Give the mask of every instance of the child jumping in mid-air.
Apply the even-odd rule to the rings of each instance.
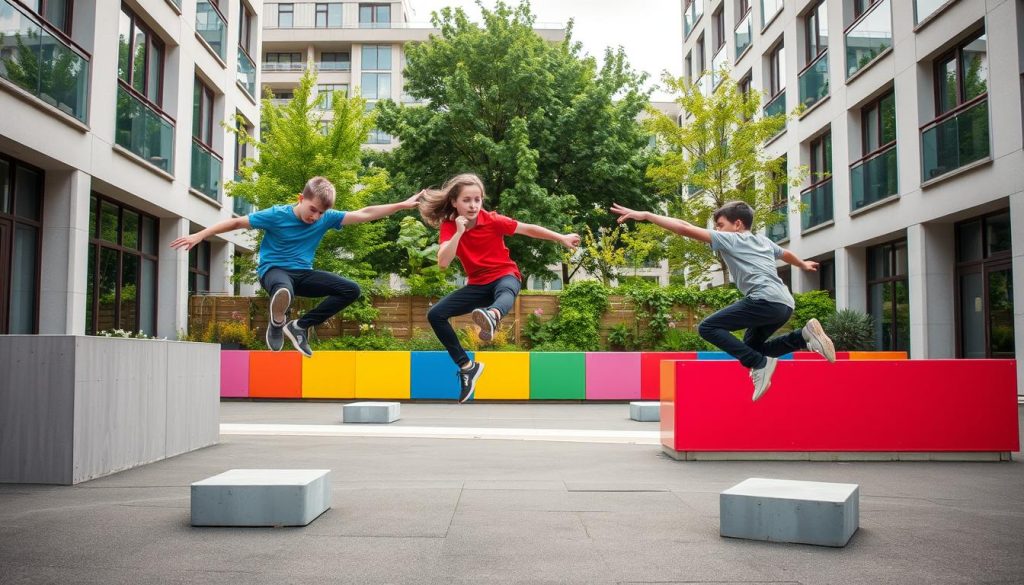
[[[322,323],[359,298],[360,289],[357,284],[336,274],[312,269],[312,261],[317,248],[328,230],[379,219],[401,210],[416,208],[420,193],[402,202],[372,206],[349,212],[333,210],[336,194],[333,184],[325,177],[313,177],[306,184],[295,205],[279,205],[244,216],[225,220],[194,234],[181,237],[171,243],[171,247],[188,250],[209,236],[238,229],[263,229],[264,234],[259,251],[258,275],[261,284],[270,296],[270,317],[266,337],[267,346],[276,352],[282,349],[285,335],[300,353],[307,357],[313,356],[308,341],[308,329]],[[327,297],[315,307],[297,319],[287,321],[291,301],[295,296],[312,297]]]
[[[739,301],[711,315],[702,321],[698,329],[701,337],[738,359],[750,372],[754,387],[753,400],[758,400],[768,388],[779,357],[796,350],[809,349],[822,355],[831,362],[835,361],[834,343],[824,332],[817,319],[810,319],[802,329],[769,339],[772,334],[789,320],[795,306],[794,299],[777,274],[775,262],[779,259],[807,271],[817,271],[818,262],[802,260],[790,251],[783,249],[766,237],[750,232],[754,215],[753,209],[745,202],[732,200],[714,212],[715,231],[698,227],[682,220],[614,205],[610,210],[619,216],[619,224],[627,220],[648,221],[679,235],[710,244],[713,251],[721,253],[738,288],[745,296]],[[746,329],[743,342],[736,338],[731,332]]]
[[[463,403],[473,396],[476,382],[483,370],[483,364],[470,360],[448,319],[472,312],[472,318],[479,327],[481,340],[490,342],[502,318],[512,309],[515,297],[520,291],[522,277],[504,242],[504,237],[515,234],[555,241],[572,250],[581,241],[577,234],[560,234],[536,225],[521,223],[497,213],[484,210],[482,206],[485,195],[483,181],[475,174],[460,174],[448,180],[440,190],[424,190],[419,205],[421,216],[431,226],[440,228],[438,263],[444,269],[458,256],[467,275],[467,285],[443,298],[428,311],[428,319],[435,333],[459,368],[460,394],[459,402]]]

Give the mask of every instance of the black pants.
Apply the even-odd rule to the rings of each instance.
[[[321,303],[298,319],[298,326],[305,329],[322,323],[358,299],[361,293],[359,285],[334,273],[312,270],[292,270],[280,268],[270,268],[260,279],[261,284],[272,298],[278,288],[285,288],[289,290],[293,299],[298,296],[305,297],[326,297]]]
[[[455,363],[461,367],[470,361],[468,356],[460,344],[453,328],[449,322],[449,318],[469,313],[478,308],[497,308],[503,317],[511,311],[516,295],[520,293],[521,283],[514,275],[507,275],[487,284],[481,285],[468,285],[455,291],[443,298],[430,309],[427,314],[428,320],[436,335],[444,346]]]
[[[799,330],[770,339],[771,335],[788,321],[792,313],[792,309],[784,304],[745,298],[709,316],[700,323],[698,331],[702,338],[718,347],[737,359],[747,368],[763,368],[767,357],[779,357],[798,350],[806,349],[806,343]],[[730,332],[746,329],[744,338],[741,342]]]

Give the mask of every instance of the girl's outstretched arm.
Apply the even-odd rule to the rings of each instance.
[[[627,220],[648,221],[666,230],[682,236],[707,243],[711,243],[711,234],[709,230],[695,226],[685,221],[644,211],[638,211],[626,208],[614,203],[610,210],[619,216],[617,222],[621,224]]]
[[[538,239],[554,241],[559,243],[570,250],[575,248],[580,244],[580,239],[579,235],[574,233],[566,234],[561,234],[548,229],[541,226],[519,222],[514,233],[518,235],[523,235]]]

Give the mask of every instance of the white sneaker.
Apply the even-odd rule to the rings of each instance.
[[[776,368],[778,362],[778,358],[771,357],[767,357],[767,362],[764,367],[750,370],[750,376],[753,382],[754,388],[754,392],[752,398],[753,401],[757,401],[767,390],[770,386],[771,378]]]
[[[832,341],[825,333],[820,323],[817,319],[813,318],[806,323],[801,332],[809,350],[819,354],[832,363],[836,362],[836,357],[834,345]]]

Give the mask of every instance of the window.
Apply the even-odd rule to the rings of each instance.
[[[959,223],[955,226],[956,248],[957,312],[957,356],[964,358],[1015,358],[1014,312],[1011,243],[1011,221],[1009,211],[1004,209],[989,215]]]
[[[334,28],[342,26],[342,3],[317,3],[315,7],[315,28]]]
[[[875,349],[885,351],[909,351],[909,294],[907,281],[908,265],[906,241],[901,240],[867,249],[868,289],[868,313],[873,317],[875,332]]]
[[[780,279],[788,291],[792,292],[792,271],[791,266],[787,264],[777,268],[777,274]]]
[[[684,22],[684,38],[689,36],[694,28],[697,21],[702,17],[704,10],[704,0],[685,0],[683,8]]]
[[[239,35],[239,45],[247,54],[251,53],[254,44],[253,33],[254,14],[244,1],[240,2]]]
[[[806,54],[805,52],[806,63],[810,64],[828,49],[828,37],[827,6],[824,0],[822,0],[806,14],[805,22]]]
[[[391,140],[391,136],[388,134],[376,128],[374,128],[370,133],[367,140],[366,144],[390,144]]]
[[[321,69],[327,71],[347,71],[351,69],[351,60],[350,53],[346,52],[321,52]]]
[[[191,188],[216,201],[220,201],[220,195],[222,179],[222,158],[214,149],[214,95],[212,90],[196,76],[194,91],[193,120],[193,136],[191,152]]]
[[[389,28],[391,21],[391,9],[390,4],[359,4],[359,24],[361,28]]]
[[[915,16],[915,24],[918,24],[930,16],[941,7],[949,1],[947,0],[914,0]]]
[[[698,78],[704,73],[706,64],[704,36],[703,34],[698,37],[696,48],[696,74]]]
[[[145,214],[94,192],[90,200],[89,247],[88,278],[86,312],[86,332],[90,334],[119,328],[130,331],[142,331],[150,336],[156,334],[157,263],[158,219]]]
[[[784,0],[761,0],[762,18],[762,28],[764,28],[780,13],[784,6]]]
[[[188,292],[193,294],[210,292],[210,268],[211,246],[210,241],[203,241],[189,250],[188,255],[189,272],[188,279]]]
[[[831,156],[831,136],[830,131],[817,138],[811,140],[810,145],[810,174],[812,182],[817,182],[825,179],[830,176],[832,171]]]
[[[213,123],[214,115],[213,111],[214,99],[213,91],[198,78],[195,79],[193,116],[193,137],[207,147],[212,148],[213,142]]]
[[[361,96],[368,100],[386,99],[391,98],[391,73],[362,73],[361,82]]]
[[[743,18],[749,11],[751,6],[750,0],[738,0],[737,9],[738,20]]]
[[[883,0],[853,0],[854,19],[859,18],[863,14],[870,8]]]
[[[362,70],[379,70],[390,71],[392,67],[392,49],[390,45],[363,45],[361,53],[362,65]]]
[[[11,158],[0,156],[0,334],[32,334],[38,332],[38,307],[41,248],[43,186],[44,172]]]
[[[862,141],[863,145],[862,152],[866,156],[896,141],[895,116],[895,106],[894,93],[890,91],[862,109]]]
[[[785,52],[784,45],[781,41],[769,52],[769,94],[772,99],[782,93],[785,89],[786,78],[785,63]]]
[[[738,84],[738,89],[741,95],[745,98],[749,97],[752,87],[752,71],[741,78]]]
[[[263,67],[265,70],[276,71],[291,71],[304,69],[305,64],[301,53],[296,52],[290,53],[267,53],[265,59]]]
[[[788,159],[785,155],[777,159],[777,171],[771,173],[772,182],[776,185],[776,191],[773,197],[773,211],[782,214],[782,219],[777,223],[767,226],[767,237],[776,242],[783,241],[789,237],[788,230],[788,185],[787,181],[788,169]]]
[[[823,290],[827,292],[832,299],[835,299],[836,293],[835,270],[835,262],[834,258],[820,260],[818,269],[819,279],[819,290]]]
[[[692,52],[688,52],[685,58],[684,63],[684,70],[687,81],[693,83],[693,67]]]
[[[959,44],[937,60],[935,64],[935,104],[937,116],[950,111],[961,105],[987,93],[987,37],[983,29],[966,41]]]
[[[158,107],[162,105],[162,87],[164,52],[164,43],[129,10],[122,6],[119,19],[119,45],[118,76],[121,86],[132,91]]]
[[[801,191],[801,208],[802,229],[806,230],[826,223],[834,219],[832,182],[831,177],[832,168],[831,135],[830,130],[811,140],[809,144],[810,166],[810,186]]]
[[[71,30],[72,26],[71,17],[73,13],[73,0],[26,0],[21,3],[25,5],[50,25],[68,37],[71,37]]]
[[[290,3],[286,4],[278,4],[278,28],[292,28],[294,25],[294,15],[293,13],[294,5]]]
[[[861,126],[862,158],[851,164],[851,210],[855,210],[898,193],[895,102],[892,90],[865,106],[861,112]]]
[[[713,54],[717,54],[719,50],[725,43],[725,31],[724,4],[712,15],[713,37]]]
[[[348,84],[324,84],[318,86],[318,94],[323,96],[320,102],[320,109],[329,110],[333,108],[334,94],[336,91],[341,92],[341,97],[346,97],[348,93]]]

